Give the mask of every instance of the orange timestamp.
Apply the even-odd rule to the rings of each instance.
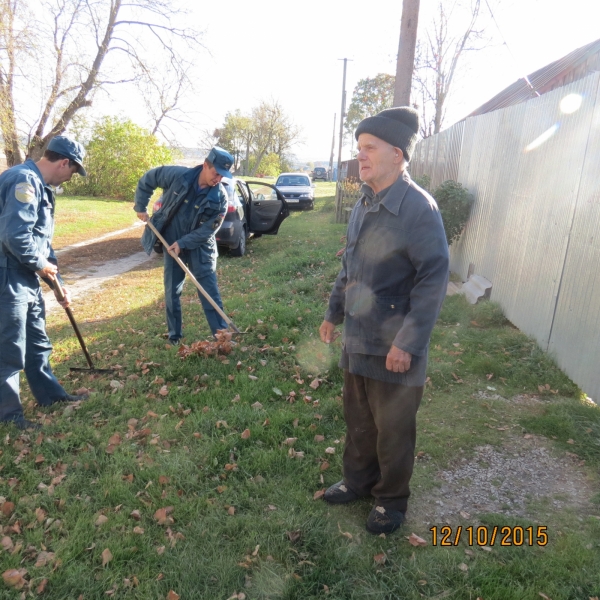
[[[546,526],[527,527],[517,526],[495,526],[491,527],[481,526],[458,526],[454,528],[447,526],[439,527],[435,526],[430,528],[433,546],[458,546],[461,539],[470,546],[493,546],[497,544],[501,546],[546,546],[549,540]]]

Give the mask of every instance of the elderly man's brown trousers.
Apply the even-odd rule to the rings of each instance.
[[[343,460],[344,481],[348,487],[361,496],[375,496],[378,505],[395,510],[406,511],[408,498],[410,494],[409,483],[413,470],[416,435],[416,415],[423,393],[423,386],[411,387],[395,383],[388,383],[353,374],[345,369],[344,376],[343,406],[347,430]]]

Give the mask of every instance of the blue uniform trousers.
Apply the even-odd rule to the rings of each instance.
[[[19,394],[19,372],[24,369],[32,394],[40,405],[48,405],[68,395],[65,390],[55,377],[49,363],[52,346],[45,330],[45,308],[41,288],[37,276],[29,270],[0,267],[0,421],[7,421],[24,416]]]
[[[170,340],[179,340],[182,336],[182,318],[180,298],[183,288],[185,272],[168,253],[164,251],[164,279],[166,314]],[[216,259],[211,262],[200,262],[200,250],[184,250],[180,253],[179,257],[190,270],[200,284],[221,309],[223,307],[216,279]],[[203,295],[198,290],[198,295],[213,336],[218,329],[227,329],[227,324]]]

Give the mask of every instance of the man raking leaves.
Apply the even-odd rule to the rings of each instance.
[[[29,160],[6,171],[0,177],[0,422],[13,422],[21,429],[39,426],[24,417],[19,392],[19,372],[24,369],[32,394],[40,405],[48,406],[57,402],[81,400],[88,396],[73,396],[68,394],[53,374],[49,361],[52,347],[45,328],[45,309],[39,277],[61,288],[57,299],[65,309],[70,303],[69,295],[58,274],[57,262],[51,244],[54,227],[55,198],[52,186],[57,186],[70,180],[75,173],[86,176],[82,163],[85,153],[81,144],[65,136],[57,136],[51,140],[42,158],[36,162]]]
[[[216,147],[211,150],[203,164],[197,167],[163,166],[150,170],[139,180],[135,196],[134,210],[142,221],[151,223],[153,227],[145,227],[141,243],[148,254],[155,250],[162,253],[163,245],[157,238],[157,231],[163,236],[168,246],[164,255],[164,281],[166,312],[169,342],[177,346],[183,337],[181,304],[180,300],[186,272],[172,254],[178,257],[214,302],[210,302],[198,289],[198,294],[213,336],[218,330],[227,329],[228,323],[222,312],[223,306],[218,288],[216,275],[217,249],[215,235],[222,223],[227,211],[227,196],[220,182],[223,177],[232,177],[229,170],[233,163],[233,157],[222,148]],[[157,188],[163,189],[162,206],[150,219],[146,210],[151,197]]]

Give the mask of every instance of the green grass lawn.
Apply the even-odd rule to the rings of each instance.
[[[125,228],[135,223],[137,218],[133,210],[133,203],[105,198],[59,195],[57,198],[55,218],[55,232],[53,242],[53,246],[55,250],[89,239],[95,238],[107,233]]]
[[[548,526],[549,544],[544,547],[469,548],[463,540],[455,547],[431,546],[430,523],[412,518],[404,529],[385,538],[370,536],[363,527],[371,505],[367,500],[347,507],[331,507],[312,496],[340,479],[344,429],[341,404],[342,372],[336,367],[340,347],[320,344],[317,332],[340,261],[334,255],[343,245],[344,226],[333,223],[333,183],[319,183],[315,211],[291,213],[276,236],[254,240],[243,258],[219,258],[219,281],[227,312],[245,334],[226,358],[179,357],[175,349],[166,347],[161,267],[131,272],[73,307],[97,366],[118,368],[110,378],[68,374],[68,366],[85,363],[65,316],[57,312],[48,319],[56,370],[68,389],[92,388],[92,398],[79,406],[39,411],[48,423],[40,437],[0,426],[1,446],[0,494],[10,505],[0,510],[2,571],[23,568],[32,593],[47,579],[45,597],[56,598],[286,599],[443,598],[496,600],[583,599],[600,595],[600,520],[584,510],[544,508],[531,522],[496,514],[471,514],[471,523]],[[600,462],[600,409],[585,402],[576,386],[530,340],[509,324],[494,304],[467,305],[462,297],[448,297],[431,342],[429,381],[419,414],[418,451],[428,458],[416,465],[411,505],[417,514],[440,470],[454,467],[457,454],[468,459],[482,443],[498,447],[529,432],[544,436],[557,456],[568,450],[586,460],[579,468],[597,485]],[[210,333],[192,287],[187,284],[183,303],[186,343],[203,339]],[[531,406],[475,397],[489,386],[506,399],[515,394],[540,394],[542,402]],[[0,599],[18,598],[22,592],[0,583]],[[406,539],[413,532],[428,541],[425,547],[413,547]],[[24,403],[32,402],[24,382]]]

